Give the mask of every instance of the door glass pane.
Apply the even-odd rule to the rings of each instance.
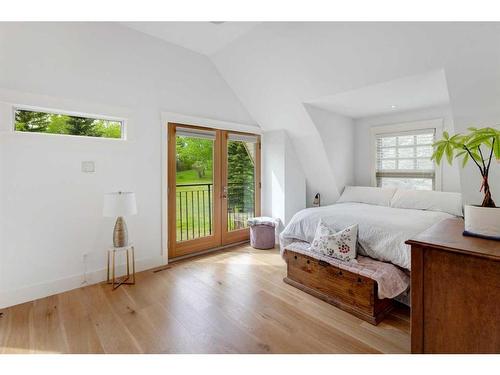
[[[214,210],[213,203],[213,174],[214,146],[215,136],[207,135],[198,135],[188,136],[184,132],[176,136],[176,220],[177,232],[176,241],[179,242],[213,235],[213,214]]]
[[[255,159],[257,143],[234,140],[228,140],[227,149],[227,159],[228,163],[227,178],[227,230],[231,231],[246,228],[248,218],[254,217],[255,211]]]

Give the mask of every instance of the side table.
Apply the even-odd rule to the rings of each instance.
[[[130,244],[124,247],[113,247],[113,246],[108,249],[107,270],[107,283],[112,285],[113,291],[123,284],[127,285],[131,285],[135,284],[135,250],[133,244]],[[125,252],[126,256],[126,275],[116,278],[116,269],[115,265],[116,257],[117,253],[122,253],[120,252]]]

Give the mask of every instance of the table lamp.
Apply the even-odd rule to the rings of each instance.
[[[105,193],[104,197],[103,216],[108,217],[117,217],[113,234],[113,247],[124,247],[128,245],[128,234],[124,216],[128,216],[137,214],[135,193],[131,192],[120,192]]]

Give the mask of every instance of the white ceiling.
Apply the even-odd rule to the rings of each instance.
[[[444,72],[439,70],[423,74],[406,77],[360,88],[350,91],[344,92],[331,96],[324,97],[308,102],[308,104],[336,113],[353,118],[360,118],[416,109],[442,105],[449,103],[449,96]]]
[[[125,26],[166,41],[205,55],[210,55],[218,51],[226,46],[242,35],[251,30],[259,22],[225,22],[221,23],[203,22],[122,22],[121,24]]]

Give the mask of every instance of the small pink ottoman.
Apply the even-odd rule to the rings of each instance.
[[[274,219],[269,217],[257,217],[248,220],[248,224],[250,228],[250,243],[253,248],[260,249],[269,249],[274,248],[275,244],[275,228],[276,224]]]

